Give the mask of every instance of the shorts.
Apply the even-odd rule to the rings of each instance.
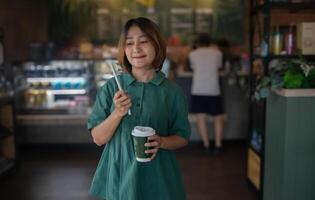
[[[224,113],[223,103],[222,98],[221,96],[207,96],[191,95],[191,99],[190,112],[193,113],[205,113],[214,116],[219,115]]]

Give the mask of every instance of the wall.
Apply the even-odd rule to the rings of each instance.
[[[4,42],[5,48],[5,56],[6,62],[16,60],[24,60],[28,58],[28,44],[31,42],[45,42],[48,40],[47,15],[47,5],[46,1],[42,0],[0,0],[0,25],[4,30],[5,38]]]

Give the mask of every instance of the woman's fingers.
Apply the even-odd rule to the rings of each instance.
[[[145,142],[145,146],[150,147],[159,147],[159,143],[156,141],[151,141],[146,143]]]
[[[156,154],[158,152],[158,148],[153,148],[155,149],[150,149],[145,151],[145,153],[150,154]]]
[[[120,114],[122,116],[123,116],[127,113],[131,106],[131,97],[126,93],[128,92],[122,91],[117,91],[114,96],[113,100],[115,105],[115,107]]]
[[[127,100],[125,99],[130,99],[130,97],[126,92],[122,91],[117,91],[114,96],[114,101],[117,102],[121,102]]]
[[[149,154],[153,154],[152,155],[150,158],[151,160],[155,158],[157,153],[158,153],[159,149],[161,144],[160,143],[161,139],[159,135],[157,134],[154,135],[149,137],[148,138],[148,142],[146,143],[145,144],[146,147],[150,147],[150,149],[146,150],[145,153]]]
[[[121,107],[122,106],[126,106],[130,104],[131,104],[131,100],[132,99],[129,98],[125,99],[125,100],[120,102]]]
[[[116,100],[120,98],[122,96],[126,94],[124,91],[117,91],[114,96],[114,100]]]

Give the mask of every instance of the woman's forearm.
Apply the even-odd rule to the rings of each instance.
[[[100,146],[107,143],[112,137],[114,134],[122,118],[122,116],[119,116],[115,111],[109,115],[104,121],[97,126],[92,129],[92,131],[91,131],[94,143],[95,143],[99,146]]]
[[[170,135],[172,136],[161,137],[161,143],[160,148],[169,150],[173,150],[186,146],[188,143],[188,141],[184,138],[180,136],[176,135]]]

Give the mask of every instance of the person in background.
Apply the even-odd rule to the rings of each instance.
[[[222,137],[224,125],[224,120],[223,116],[224,112],[223,105],[219,83],[219,71],[222,66],[222,54],[216,45],[211,45],[211,37],[207,34],[200,34],[198,37],[198,44],[196,49],[190,52],[189,57],[189,62],[193,72],[193,77],[191,91],[191,113],[194,113],[196,117],[196,123],[199,134],[200,133],[206,153],[210,152],[210,148],[208,132],[208,114],[214,117],[214,136],[215,140],[214,147],[214,153],[218,153],[222,147]]]
[[[120,38],[118,57],[119,63],[126,71],[118,77],[124,91],[118,91],[115,79],[111,79],[102,86],[98,92],[94,106],[88,120],[88,128],[91,132],[94,142],[100,146],[105,145],[104,149],[93,179],[90,192],[94,196],[109,200],[186,200],[185,194],[181,176],[175,157],[174,150],[187,145],[190,134],[190,125],[188,119],[188,108],[185,95],[177,85],[165,78],[164,74],[160,71],[166,54],[166,44],[156,24],[147,18],[139,17],[126,22]],[[142,163],[136,161],[131,133],[134,127],[139,125],[152,127],[156,131],[155,135],[151,136],[145,145],[152,148],[145,153],[152,154],[150,162]],[[130,109],[132,115],[126,115]]]
[[[170,60],[166,57],[163,63],[161,70],[165,75],[167,77],[167,79],[170,75],[171,66],[169,65],[171,65]]]

